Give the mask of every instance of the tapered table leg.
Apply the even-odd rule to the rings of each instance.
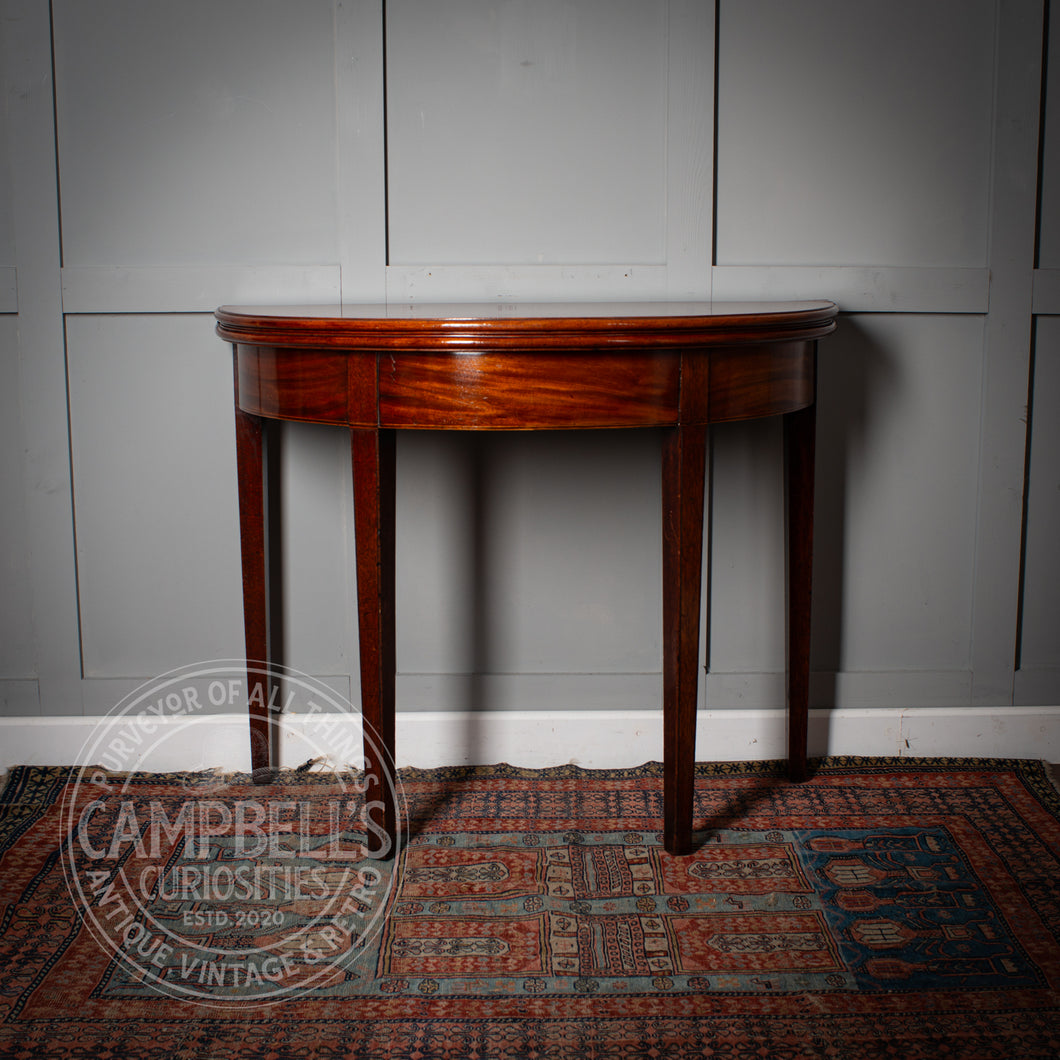
[[[270,636],[269,611],[270,577],[269,569],[270,543],[268,510],[268,450],[272,425],[242,411],[239,406],[237,369],[235,416],[245,639],[251,758],[251,768],[256,778],[265,779],[276,764],[276,749],[268,707],[271,691],[268,673],[270,661]]]
[[[356,559],[362,715],[365,728],[364,752],[365,758],[367,845],[372,856],[383,858],[394,850],[397,815],[393,786],[395,725],[395,436],[394,430],[356,429],[351,431],[355,520]]]
[[[788,724],[788,769],[791,780],[804,780],[807,775],[807,752],[814,504],[815,405],[810,406],[784,416],[787,522],[788,610],[787,622],[788,644],[787,674]]]
[[[663,455],[663,557],[664,751],[664,847],[670,854],[682,855],[691,850],[694,785],[695,741],[698,679],[700,594],[701,589],[706,426],[681,426],[665,429]]]

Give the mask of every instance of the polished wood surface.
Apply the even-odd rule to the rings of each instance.
[[[682,854],[691,850],[706,439],[710,423],[784,415],[788,562],[788,643],[789,767],[793,778],[805,777],[813,518],[814,405],[816,385],[816,340],[835,329],[837,310],[831,301],[760,303],[613,303],[277,307],[223,307],[217,311],[217,334],[233,344],[247,664],[275,662],[277,614],[270,615],[270,575],[278,563],[275,475],[270,474],[269,424],[279,419],[323,423],[349,428],[353,458],[357,580],[363,716],[379,736],[380,752],[364,745],[368,773],[380,778],[394,760],[394,432],[399,429],[512,430],[638,427],[663,428],[664,678],[664,842],[668,852]],[[366,796],[373,832],[393,837],[397,816],[386,788],[378,778]],[[274,765],[274,725],[262,711],[250,717],[254,770]]]
[[[822,337],[834,330],[836,307],[829,301],[812,302],[534,303],[490,303],[315,306],[222,307],[216,312],[218,335],[234,343],[300,346],[348,346],[381,349],[467,350],[508,348],[577,350],[638,346],[654,349],[704,345],[742,344]]]

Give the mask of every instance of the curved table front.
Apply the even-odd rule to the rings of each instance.
[[[817,339],[835,330],[837,307],[825,302],[703,303],[265,307],[223,307],[216,312],[218,334],[234,346],[237,451],[247,660],[268,671],[277,621],[270,622],[270,555],[277,556],[278,518],[268,510],[269,424],[286,419],[347,427],[352,445],[362,711],[380,746],[365,740],[368,830],[393,840],[398,814],[384,777],[393,769],[395,700],[394,531],[395,432],[400,429],[521,430],[652,427],[663,429],[663,604],[664,846],[678,855],[691,850],[706,436],[710,423],[770,416],[784,416],[788,568],[788,763],[793,780],[805,777],[808,687]],[[263,677],[251,678],[251,765],[258,775],[275,764],[276,746]]]

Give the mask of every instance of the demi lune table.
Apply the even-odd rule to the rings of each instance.
[[[806,776],[815,430],[816,340],[835,329],[838,308],[831,301],[761,303],[672,303],[375,305],[219,308],[216,333],[233,344],[246,658],[264,669],[277,657],[274,638],[279,617],[270,614],[270,553],[275,557],[278,520],[269,503],[271,423],[285,419],[347,427],[352,449],[362,720],[377,733],[379,749],[365,739],[366,804],[372,831],[394,837],[398,810],[384,777],[393,769],[395,720],[395,433],[399,430],[536,430],[652,427],[663,431],[663,606],[664,846],[673,855],[691,850],[706,446],[709,424],[769,416],[784,416],[788,570],[788,768],[796,781]],[[250,707],[252,769],[267,772],[277,751],[266,700],[259,686]]]

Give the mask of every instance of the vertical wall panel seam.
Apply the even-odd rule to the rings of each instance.
[[[713,270],[718,264],[717,251],[718,203],[718,149],[719,145],[718,132],[719,124],[720,52],[721,20],[720,16],[721,0],[715,0],[713,5],[714,27],[713,87],[712,112],[712,155],[711,220],[710,261],[711,282],[710,289],[713,297]]]
[[[388,104],[388,44],[387,21],[387,0],[380,0],[381,10],[381,49],[382,135],[383,195],[383,244],[384,266],[390,266],[390,216],[389,193],[389,127]]]

